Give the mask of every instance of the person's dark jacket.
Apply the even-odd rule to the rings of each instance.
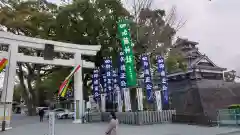
[[[39,112],[39,116],[44,116],[44,110],[42,108]]]

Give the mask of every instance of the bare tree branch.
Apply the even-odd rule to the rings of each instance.
[[[163,56],[167,55],[173,46],[173,40],[175,37],[177,32],[185,25],[187,21],[182,18],[184,17],[179,17],[177,14],[176,6],[172,6],[169,12],[165,13],[165,10],[157,9],[152,9],[151,6],[154,0],[134,0],[132,5],[134,22],[136,27],[133,35],[134,36],[136,40],[135,41],[134,52],[138,54],[136,55],[140,55],[143,53],[147,53],[150,57],[151,59],[155,59],[156,54],[157,55],[163,55]],[[138,64],[139,60],[140,62],[139,57],[138,57],[135,58]]]

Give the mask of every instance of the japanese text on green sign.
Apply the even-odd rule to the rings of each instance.
[[[136,86],[137,80],[136,75],[134,62],[134,58],[132,48],[132,43],[129,30],[128,24],[126,22],[120,21],[118,24],[118,30],[121,40],[121,42],[124,54],[125,60],[126,73],[127,85],[130,87]]]

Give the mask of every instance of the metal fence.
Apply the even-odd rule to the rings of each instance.
[[[157,124],[161,123],[172,122],[172,115],[177,113],[176,112],[175,110],[165,110],[163,111],[152,111],[134,112],[116,112],[116,115],[119,121],[119,123],[125,124],[136,125],[142,125]],[[105,122],[109,121],[109,114],[108,112],[104,112],[102,113],[92,113],[87,116],[87,121],[90,122]]]
[[[92,113],[89,113],[85,115],[85,120],[88,122],[101,122],[102,120],[101,112],[96,112]]]
[[[221,126],[226,125],[235,126],[239,126],[240,124],[240,109],[221,109],[223,110],[219,110],[217,114],[218,114],[217,117],[218,125]]]

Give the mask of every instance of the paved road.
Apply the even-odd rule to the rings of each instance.
[[[217,134],[224,135],[239,135],[240,133],[240,132],[236,133],[228,134],[225,133],[240,131],[238,130],[240,129],[233,128],[229,128],[207,127],[195,126],[176,124],[158,124],[160,125],[142,126],[141,126],[120,125],[118,131],[119,129],[119,135],[130,135],[134,134],[139,135],[219,135]],[[13,129],[7,131],[2,133],[0,133],[2,135],[47,135],[48,133],[48,124],[46,120],[44,123],[40,123],[38,117],[13,116],[13,120],[12,125]],[[61,121],[56,121],[56,134],[54,135],[104,135],[104,132],[107,126],[105,123],[85,124],[74,124],[69,120],[63,120]]]

